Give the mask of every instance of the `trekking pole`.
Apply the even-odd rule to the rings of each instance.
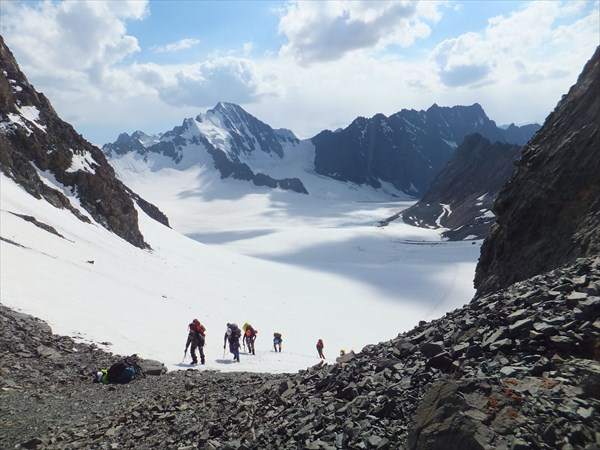
[[[184,351],[184,357],[183,355],[182,363],[185,362],[185,359],[187,355],[187,347]]]

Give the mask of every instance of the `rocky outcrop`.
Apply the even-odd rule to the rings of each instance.
[[[586,65],[576,84],[571,88],[548,117],[540,130],[524,149],[513,176],[499,194],[493,209],[497,221],[483,245],[475,277],[475,285],[479,293],[488,293],[505,287],[514,282],[554,268],[580,257],[600,254],[600,116],[600,46]]]
[[[0,447],[5,448],[132,448],[268,449],[435,449],[446,448],[486,450],[505,449],[591,449],[600,444],[600,388],[600,258],[579,259],[573,264],[527,280],[496,293],[474,299],[471,303],[434,321],[423,323],[391,340],[346,355],[340,363],[317,365],[292,375],[234,373],[226,374],[196,370],[182,371],[134,381],[127,385],[98,385],[91,382],[90,373],[115,361],[116,357],[51,334],[48,326],[0,307],[0,404]]]
[[[539,126],[533,125],[522,127],[512,126],[505,130],[496,126],[495,122],[489,119],[480,105],[443,107],[434,104],[427,111],[403,110],[388,117],[380,113],[369,119],[360,117],[346,128],[335,132],[323,131],[311,139],[315,147],[315,169],[318,173],[340,180],[380,187],[380,181],[391,183],[398,189],[419,197],[425,193],[432,182],[452,157],[457,147],[468,134],[478,133],[492,142],[499,141],[523,146]]]
[[[82,221],[90,222],[88,215],[98,223],[132,244],[142,248],[148,247],[139,229],[137,214],[133,201],[126,188],[115,176],[114,171],[100,150],[86,141],[67,123],[60,119],[45,96],[35,91],[19,68],[12,54],[0,38],[0,170],[13,179],[29,193],[37,198],[43,198],[55,207],[68,209]],[[82,210],[72,204],[65,192],[77,197]],[[157,210],[155,217],[160,217],[163,224],[168,220]]]
[[[467,136],[452,158],[436,178],[423,198],[413,206],[403,211],[401,215],[404,222],[416,226],[431,228],[446,228],[442,235],[450,240],[481,239],[486,237],[496,217],[490,212],[492,205],[500,190],[513,173],[514,163],[520,153],[520,146],[497,142],[493,143],[477,134]],[[390,218],[381,224],[385,225],[394,218]]]

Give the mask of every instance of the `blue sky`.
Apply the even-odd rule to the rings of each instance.
[[[497,124],[542,122],[573,83],[600,41],[600,7],[598,1],[345,1],[118,1],[10,1],[3,1],[0,11],[0,32],[31,83],[48,97],[59,114],[92,142],[99,145],[115,140],[120,131],[164,132],[222,101],[234,102],[274,128],[287,127],[301,137],[310,137],[322,130],[347,126],[356,116],[388,115],[403,109],[426,109],[434,103],[444,106],[479,103]]]

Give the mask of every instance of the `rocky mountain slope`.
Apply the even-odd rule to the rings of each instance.
[[[358,118],[346,128],[337,132],[323,131],[311,139],[315,146],[315,169],[318,173],[342,180],[379,187],[381,181],[389,182],[399,189],[416,196],[422,196],[435,178],[451,158],[457,148],[468,134],[478,133],[492,142],[499,141],[523,146],[539,126],[533,125],[518,127],[513,125],[505,130],[496,126],[495,122],[489,119],[480,105],[444,107],[435,104],[425,111],[403,110],[388,117],[378,114],[370,119]]]
[[[520,154],[521,146],[501,143],[497,141],[493,143],[476,133],[468,136],[458,148],[452,158],[436,178],[423,198],[413,206],[383,221],[381,225],[385,225],[401,216],[404,222],[416,226],[448,229],[442,234],[451,240],[474,239],[484,239],[496,218],[490,211],[493,203],[502,187],[513,173],[515,161]]]
[[[232,373],[226,374],[197,370],[182,371],[144,378],[125,385],[100,385],[92,383],[92,373],[119,359],[50,333],[49,328],[38,321],[0,307],[0,405],[0,447],[38,449],[111,448],[244,449],[480,449],[593,449],[600,445],[600,362],[600,258],[581,259],[569,266],[520,282],[501,292],[477,298],[464,307],[382,343],[346,355],[338,363],[318,365],[292,375]],[[146,362],[150,373],[161,373],[160,363]]]
[[[599,254],[600,249],[600,46],[586,65],[577,82],[547,118],[542,128],[525,147],[512,177],[499,194],[493,210],[497,220],[483,246],[475,278],[475,286],[480,293],[489,293],[540,272],[554,268],[583,256]]]
[[[152,217],[168,226],[168,219],[156,207],[145,201],[120,182],[101,151],[86,141],[67,123],[60,119],[45,96],[35,91],[19,68],[12,54],[0,36],[0,170],[19,184],[29,193],[37,198],[43,198],[57,208],[66,208],[82,221],[89,222],[93,220],[132,244],[142,248],[148,247],[139,229],[135,202]]]

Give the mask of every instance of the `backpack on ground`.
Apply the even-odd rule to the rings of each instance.
[[[133,355],[127,357],[122,360],[117,362],[110,367],[107,372],[107,379],[109,383],[116,383],[123,384],[128,383],[136,379],[144,376],[143,372],[138,362],[137,355]]]

